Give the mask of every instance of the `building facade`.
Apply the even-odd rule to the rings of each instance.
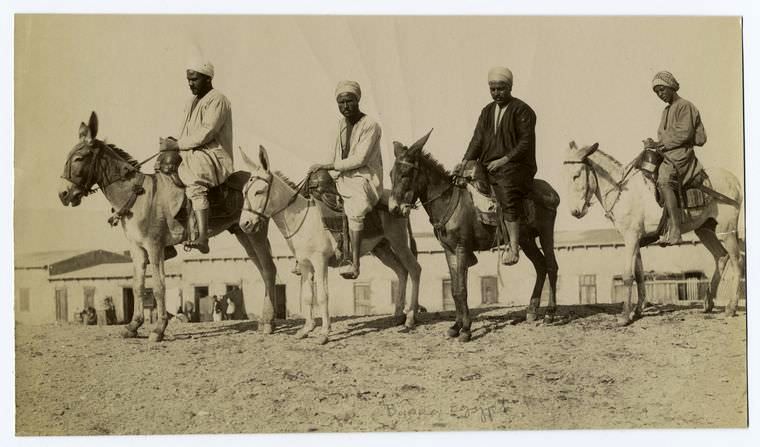
[[[76,312],[91,304],[96,297],[111,296],[114,303],[118,321],[131,319],[135,296],[132,287],[132,266],[126,255],[96,250],[82,253],[65,253],[20,257],[16,261],[16,321],[22,323],[40,323],[71,320]],[[181,307],[195,309],[195,320],[210,319],[209,297],[236,294],[236,318],[256,319],[261,313],[266,291],[259,273],[240,247],[215,248],[209,255],[184,254],[167,262],[167,309],[173,314]],[[614,230],[593,230],[581,232],[557,232],[555,252],[560,267],[557,288],[558,305],[596,304],[620,302],[626,297],[620,276],[624,266],[624,246],[620,237]],[[687,240],[681,245],[664,248],[654,246],[641,249],[647,280],[647,297],[650,302],[686,304],[702,300],[707,292],[715,264],[711,255],[697,240]],[[398,285],[394,273],[372,256],[363,260],[362,276],[354,281],[345,280],[332,269],[329,273],[330,314],[335,316],[352,315],[389,314],[401,305],[392,298]],[[477,252],[478,263],[470,269],[468,277],[468,302],[471,307],[500,305],[519,306],[528,305],[536,274],[529,260],[523,255],[517,265],[509,267],[499,266],[496,251]],[[441,246],[431,234],[416,235],[422,274],[418,301],[428,312],[455,310],[451,296],[449,272]],[[274,303],[276,318],[303,318],[309,309],[301,300],[301,278],[291,272],[295,261],[284,244],[272,246],[278,272]],[[544,287],[542,305],[546,305],[548,294],[548,280]],[[151,287],[152,279],[148,276],[146,287]],[[409,300],[411,283],[406,292]]]

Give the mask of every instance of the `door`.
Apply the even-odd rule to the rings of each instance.
[[[128,322],[132,320],[134,309],[134,295],[132,287],[124,287],[122,293],[122,299],[124,322]]]
[[[63,288],[61,289],[56,289],[55,292],[56,321],[68,321],[67,289]]]
[[[276,319],[287,319],[286,293],[286,285],[282,284],[275,284],[275,290],[274,311]]]
[[[208,286],[195,286],[194,289],[194,302],[193,313],[191,321],[195,322],[202,321],[212,321],[212,315],[210,309],[210,307],[207,302],[202,302],[202,298],[208,298],[209,290]],[[206,310],[207,315],[201,315],[205,312],[202,312],[201,306],[205,306],[203,310]]]

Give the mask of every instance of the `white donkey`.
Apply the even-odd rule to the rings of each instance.
[[[571,141],[564,160],[564,174],[568,183],[566,203],[570,203],[571,214],[577,218],[585,216],[595,196],[616,229],[623,237],[626,250],[623,282],[627,289],[627,297],[617,323],[624,325],[639,317],[646,299],[640,247],[654,241],[652,234],[656,231],[663,212],[655,200],[655,185],[636,168],[628,170],[612,157],[598,149],[598,143],[580,148]],[[735,278],[739,279],[742,269],[740,252],[737,237],[738,218],[742,196],[740,183],[734,175],[723,169],[706,169],[712,189],[720,194],[709,198],[704,207],[690,211],[680,224],[683,233],[693,231],[715,258],[715,270],[703,308],[705,312],[711,312],[724,266],[732,269]],[[735,315],[740,293],[737,280],[735,284],[736,288],[729,293],[729,302],[725,309],[726,315]],[[638,288],[638,303],[631,313],[631,300],[634,278]],[[718,195],[722,195],[729,200],[720,199]]]
[[[318,340],[320,344],[327,344],[330,330],[329,297],[327,269],[336,258],[337,241],[324,226],[320,209],[311,200],[307,199],[277,173],[272,173],[266,149],[259,147],[259,166],[242,151],[244,161],[250,166],[252,175],[245,189],[245,200],[239,223],[244,232],[253,233],[261,223],[270,218],[277,226],[288,243],[298,262],[302,279],[301,300],[308,308],[305,325],[296,334],[296,338],[305,338],[316,326],[313,313],[313,295],[315,291],[322,314],[322,332]],[[418,306],[418,297],[421,268],[416,258],[408,218],[394,217],[387,211],[379,210],[383,232],[375,236],[368,235],[362,242],[362,255],[371,252],[384,264],[393,270],[398,279],[398,290],[396,316],[407,315],[403,320],[406,330],[413,329]],[[410,305],[402,311],[408,275],[412,277],[412,293]]]

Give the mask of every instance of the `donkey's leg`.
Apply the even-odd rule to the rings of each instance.
[[[459,336],[462,326],[463,311],[456,292],[455,279],[458,274],[458,264],[462,261],[457,259],[457,255],[449,250],[445,250],[445,255],[451,278],[450,283],[451,294],[455,304],[455,324],[447,330],[447,336],[451,338],[455,338]]]
[[[145,272],[148,259],[147,254],[143,248],[136,244],[132,244],[130,250],[133,266],[133,272],[134,276],[133,283],[133,294],[134,298],[132,319],[125,327],[121,334],[125,338],[133,338],[137,336],[137,331],[142,325],[144,321],[142,296],[145,294]]]
[[[319,344],[325,344],[328,342],[331,325],[329,310],[329,299],[328,280],[327,263],[325,259],[318,256],[312,259],[312,263],[314,271],[315,288],[322,315],[322,324],[320,337],[318,339]]]
[[[632,232],[624,235],[625,251],[625,267],[622,275],[623,281],[627,291],[621,314],[617,317],[617,322],[619,326],[624,326],[631,323],[633,315],[631,311],[631,301],[633,290],[634,272],[636,259],[640,248],[639,245],[640,234]]]
[[[452,294],[455,301],[459,303],[459,313],[461,313],[461,328],[459,332],[458,341],[463,342],[468,342],[471,338],[471,322],[467,300],[467,285],[468,271],[469,267],[467,261],[469,253],[463,246],[457,246],[454,265],[449,265],[452,276],[451,280],[452,288]]]
[[[305,317],[305,323],[303,327],[296,332],[295,336],[298,339],[306,338],[311,331],[313,331],[316,325],[314,318],[314,272],[310,262],[302,260],[298,262],[300,271],[301,285],[301,303],[306,305],[307,309],[307,313]]]
[[[405,293],[408,275],[407,271],[399,259],[393,252],[388,242],[383,240],[371,251],[382,263],[390,268],[397,275],[398,286],[397,295],[393,297],[395,303],[394,310],[394,316],[396,324],[400,325],[405,323],[404,313],[405,299]]]
[[[520,245],[524,253],[533,264],[536,275],[535,281],[529,304],[526,310],[526,321],[531,322],[535,322],[540,305],[541,294],[546,276],[546,265],[544,257],[540,250],[536,244],[534,239],[530,237],[525,237],[520,240]]]
[[[639,319],[646,304],[646,291],[645,280],[643,270],[643,264],[640,249],[636,252],[636,257],[634,263],[634,277],[636,284],[638,295],[638,299],[637,304],[634,310],[634,317]]]
[[[539,237],[549,280],[550,293],[545,316],[545,322],[549,323],[553,321],[557,308],[556,296],[558,273],[559,268],[554,251],[554,227],[552,222],[551,227],[539,234]]]
[[[409,274],[412,283],[411,298],[409,303],[404,309],[406,315],[405,328],[412,329],[416,324],[417,313],[419,308],[419,289],[421,273],[422,269],[412,249],[410,239],[412,236],[409,232],[406,220],[395,220],[394,231],[388,231],[387,236],[394,254],[401,262],[405,271]],[[401,297],[405,297],[405,290],[400,288]]]
[[[165,330],[168,323],[168,316],[166,311],[165,298],[165,277],[163,244],[158,244],[148,248],[148,255],[153,273],[153,293],[157,306],[156,310],[158,318],[155,326],[149,335],[149,340],[155,342],[159,342],[163,340]]]
[[[703,226],[695,230],[695,232],[705,247],[709,250],[713,257],[715,262],[715,268],[711,280],[709,289],[703,303],[703,312],[710,313],[714,307],[714,302],[721,279],[723,268],[729,259],[728,255],[711,227]]]
[[[729,267],[733,270],[734,285],[734,289],[730,291],[729,297],[729,302],[726,307],[725,312],[727,316],[735,316],[741,294],[741,290],[740,283],[742,275],[742,260],[736,232],[732,232],[725,236],[724,245],[730,258],[730,263]]]
[[[262,304],[262,315],[259,322],[261,332],[268,335],[274,331],[275,324],[274,319],[274,308],[273,304],[275,291],[276,271],[276,267],[273,261],[271,253],[271,249],[265,235],[258,231],[252,234],[246,234],[239,228],[233,231],[236,237],[259,272],[265,285],[265,297]]]

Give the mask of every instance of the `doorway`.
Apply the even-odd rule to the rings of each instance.
[[[276,319],[287,319],[286,293],[286,285],[282,284],[275,284],[275,291],[274,310]]]

